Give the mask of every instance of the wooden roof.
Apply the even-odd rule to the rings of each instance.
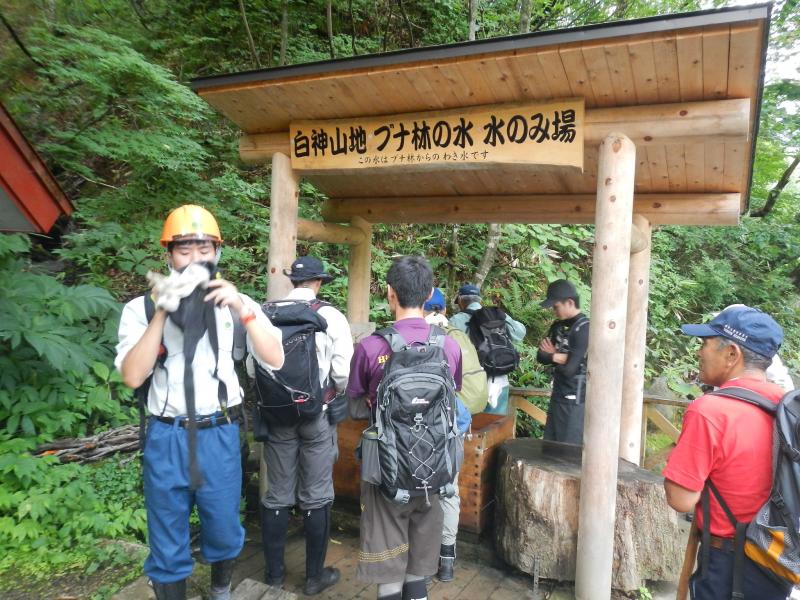
[[[192,88],[243,130],[242,155],[267,156],[284,140],[287,150],[290,121],[411,113],[481,105],[529,102],[571,97],[585,97],[587,127],[599,120],[630,136],[638,146],[635,191],[639,200],[677,195],[690,207],[692,198],[715,200],[709,216],[693,220],[692,210],[680,219],[660,222],[735,223],[747,202],[764,72],[770,5],[757,5],[516,36],[197,79]],[[469,195],[486,198],[511,197],[520,202],[541,197],[546,203],[589,199],[596,191],[597,144],[587,135],[583,174],[572,169],[548,167],[515,167],[426,171],[412,174],[380,169],[308,174],[308,179],[335,200],[363,199],[399,199],[413,204],[418,197],[449,202]],[[691,117],[698,105],[714,111],[736,98],[745,117],[738,131],[724,131],[708,118],[681,135],[647,135],[647,128],[663,118]],[[573,218],[557,217],[564,222],[586,222],[586,212]],[[326,214],[333,220],[346,220],[332,208]],[[485,214],[473,220],[493,220]]]
[[[44,163],[26,139],[4,107],[0,104],[0,231],[48,233],[60,215],[72,213],[73,207]]]

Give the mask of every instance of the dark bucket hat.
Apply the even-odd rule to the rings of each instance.
[[[291,269],[284,269],[283,272],[292,282],[298,282],[319,279],[324,283],[332,281],[335,277],[326,272],[322,263],[319,259],[313,256],[306,256],[296,259],[292,264]]]

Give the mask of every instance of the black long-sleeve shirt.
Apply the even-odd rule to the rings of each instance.
[[[549,365],[554,365],[553,374],[553,396],[559,396],[563,397],[576,394],[578,387],[578,380],[585,375],[589,333],[589,319],[582,313],[571,318],[554,322],[548,332],[548,337],[556,348],[556,353],[563,353],[568,355],[567,362],[563,365],[553,363],[552,354],[538,350],[537,355],[537,361],[542,364]]]

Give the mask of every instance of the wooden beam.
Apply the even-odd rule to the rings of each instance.
[[[363,242],[350,246],[350,258],[348,268],[348,284],[347,315],[353,334],[357,335],[368,329],[369,317],[369,307],[371,272],[372,225],[358,216],[354,216],[351,221],[352,229],[361,231],[363,235]]]
[[[298,219],[297,224],[297,239],[302,240],[334,244],[339,244],[354,245],[363,243],[365,239],[365,235],[363,231],[357,228],[326,222],[321,222],[305,219]]]
[[[595,146],[612,131],[621,131],[638,146],[695,143],[699,137],[705,142],[736,143],[747,142],[749,133],[750,99],[733,99],[698,102],[691,102],[585,110],[584,144]],[[249,165],[267,162],[275,152],[290,154],[289,131],[268,133],[245,134],[239,139],[240,158]]]
[[[620,457],[635,464],[639,464],[641,448],[641,427],[643,407],[646,339],[649,289],[651,225],[643,216],[634,214],[632,228],[644,238],[636,242],[645,244],[641,251],[634,252],[632,243],[629,274],[625,347],[619,453]]]
[[[296,249],[299,191],[299,179],[292,169],[289,157],[281,153],[276,153],[272,158],[272,176],[270,202],[270,235],[267,261],[268,265],[267,300],[278,300],[286,297],[293,287],[287,276],[283,273],[283,269],[290,267],[296,256]],[[261,453],[259,472],[259,498],[263,498],[267,488],[267,475],[264,454]]]
[[[357,215],[372,223],[521,223],[592,224],[595,217],[595,197],[589,194],[555,195],[402,197],[331,199],[324,203],[322,213],[324,220],[334,222],[346,222]],[[714,193],[666,194],[637,194],[634,203],[634,210],[654,225],[739,225],[740,193]]]
[[[611,591],[618,464],[618,453],[626,328],[628,285],[636,146],[622,134],[611,134],[604,139],[599,148],[595,226],[595,245],[593,255],[591,313],[587,366],[587,384],[581,477],[575,587],[575,597],[579,600],[609,600]]]

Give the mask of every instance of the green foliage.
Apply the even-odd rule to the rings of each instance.
[[[43,441],[58,436],[82,436],[99,426],[114,425],[127,417],[127,411],[121,407],[118,396],[129,397],[120,387],[118,375],[112,371],[112,359],[120,307],[105,290],[86,285],[66,286],[52,276],[35,270],[22,258],[29,248],[28,239],[20,235],[2,235],[0,239],[0,278],[13,284],[0,287],[0,442],[20,434]]]
[[[119,545],[102,542],[113,539],[145,539],[146,523],[142,497],[138,488],[139,474],[138,461],[121,462],[114,459],[94,467],[84,467],[72,464],[58,465],[54,457],[36,458],[27,453],[31,445],[20,440],[0,441],[0,583],[0,589],[12,589],[22,578],[41,579],[76,569],[90,574],[102,564],[119,564],[142,559]]]

